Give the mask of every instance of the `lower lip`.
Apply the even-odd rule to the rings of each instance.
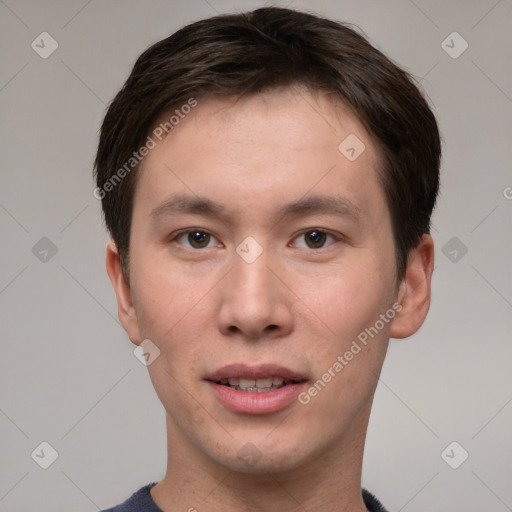
[[[233,411],[248,414],[268,414],[282,410],[293,402],[301,391],[306,386],[306,382],[291,384],[282,387],[271,391],[261,392],[249,392],[239,391],[224,385],[209,381],[208,382],[213,391],[225,407]]]

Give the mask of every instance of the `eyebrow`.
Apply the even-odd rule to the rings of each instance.
[[[308,214],[334,214],[342,216],[351,216],[358,220],[361,215],[361,209],[352,202],[346,198],[335,196],[329,196],[313,195],[285,205],[279,210],[279,214],[284,217],[305,215]]]
[[[335,196],[313,195],[295,201],[282,206],[275,213],[277,218],[294,217],[316,214],[335,214],[335,215],[352,217],[356,220],[360,219],[362,213],[360,208],[352,202],[346,198]],[[194,196],[183,194],[177,194],[159,205],[152,210],[150,216],[155,219],[162,216],[176,214],[193,214],[217,216],[221,216],[226,213],[226,208],[222,204],[201,196]]]
[[[191,214],[220,215],[226,210],[221,204],[204,197],[196,196],[191,196],[183,194],[178,194],[173,196],[152,210],[150,216],[154,218],[170,214],[184,214],[188,213]]]

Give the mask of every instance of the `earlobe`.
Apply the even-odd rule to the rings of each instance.
[[[119,319],[130,339],[134,344],[139,345],[142,340],[140,336],[135,309],[133,304],[131,291],[123,274],[119,254],[115,242],[112,240],[108,242],[106,249],[106,269],[115,292],[118,306],[118,315]]]
[[[424,321],[429,310],[431,293],[431,280],[434,263],[434,245],[431,235],[425,234],[416,248],[411,251],[409,255],[406,274],[399,288],[398,301],[402,307],[401,311],[396,315],[391,326],[390,332],[390,336],[394,338],[405,338],[412,335],[420,328]]]

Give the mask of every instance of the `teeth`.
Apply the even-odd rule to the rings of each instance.
[[[243,388],[239,386],[233,388],[238,391],[249,392],[253,392],[257,393],[266,392],[278,389],[283,386],[274,386],[263,388],[257,387]]]
[[[272,376],[268,378],[260,378],[256,380],[255,385],[256,387],[261,388],[268,388],[272,386],[273,382]]]
[[[220,383],[223,384],[228,385],[239,391],[252,392],[264,392],[277,389],[291,382],[277,376],[272,376],[258,379],[238,378],[221,379]]]
[[[293,382],[277,376],[272,376],[258,379],[238,378],[230,378],[228,379],[224,378],[219,381],[222,384],[228,385],[239,391],[254,392],[270,391],[291,383]]]
[[[275,386],[279,386],[283,384],[285,380],[279,377],[274,376],[273,378],[272,376],[272,384]]]

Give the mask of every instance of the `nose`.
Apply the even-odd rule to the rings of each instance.
[[[254,340],[269,338],[275,339],[289,334],[293,328],[292,300],[293,296],[280,279],[276,276],[280,274],[268,252],[264,251],[255,261],[249,263],[235,253],[233,267],[226,277],[226,281],[222,291],[221,304],[218,318],[219,328],[223,335]]]

